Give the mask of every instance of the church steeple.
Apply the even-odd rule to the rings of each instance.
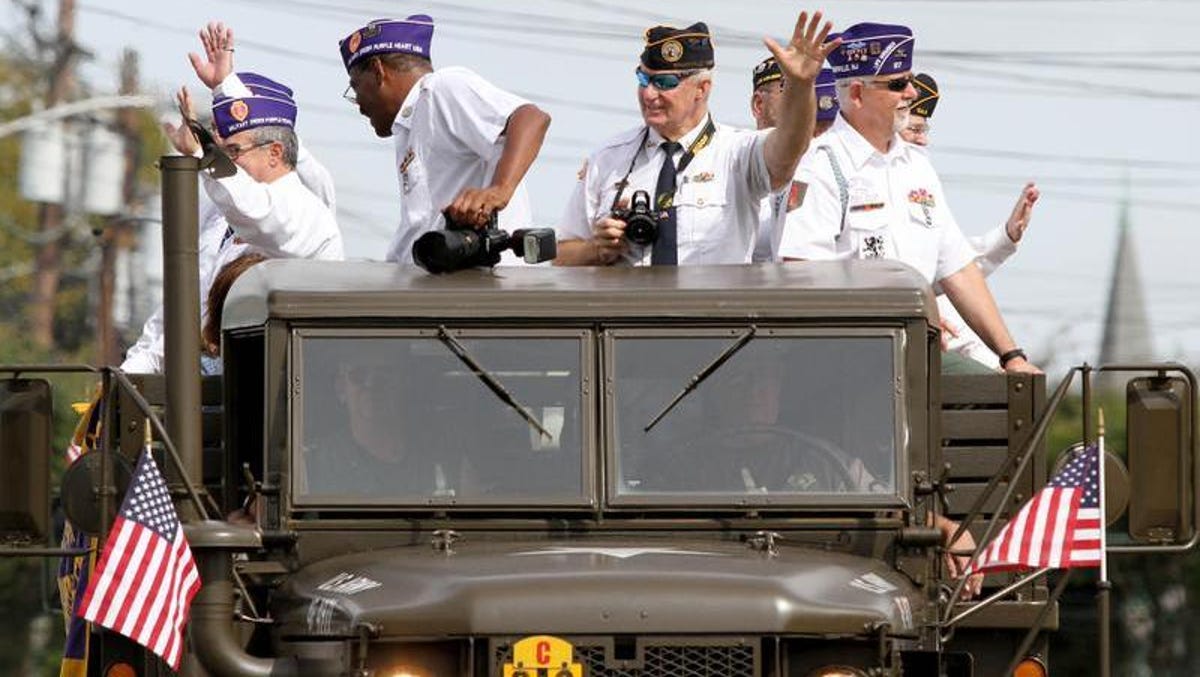
[[[1152,335],[1150,331],[1135,250],[1131,224],[1128,191],[1128,186],[1121,205],[1118,240],[1111,281],[1100,351],[1099,364],[1142,362],[1151,360],[1154,356]]]

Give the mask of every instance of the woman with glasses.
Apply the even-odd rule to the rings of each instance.
[[[714,51],[710,32],[703,22],[683,28],[657,26],[647,30],[639,64],[634,70],[638,103],[644,124],[616,136],[589,157],[558,227],[558,265],[674,265],[751,262],[758,221],[758,206],[767,195],[789,185],[796,163],[811,139],[815,111],[813,85],[823,61],[836,42],[825,42],[831,25],[801,12],[791,41],[785,46],[766,40],[789,84],[782,107],[787,124],[762,132],[739,130],[715,123],[707,107],[713,83]]]

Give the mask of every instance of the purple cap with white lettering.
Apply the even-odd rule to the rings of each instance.
[[[235,74],[247,88],[257,95],[267,95],[282,96],[288,98],[293,98],[294,94],[292,89],[278,82],[259,74],[251,72],[240,72]]]
[[[348,72],[356,63],[371,56],[394,53],[409,54],[431,60],[430,51],[434,27],[433,19],[429,15],[417,14],[402,20],[386,19],[378,19],[355,31],[339,42],[339,47],[344,64]]]
[[[266,126],[278,126],[294,128],[297,115],[297,107],[291,96],[291,89],[266,77],[253,73],[238,73],[238,78],[253,92],[251,97],[223,97],[213,102],[212,108],[213,120],[219,135],[224,138],[245,130]]]
[[[840,33],[842,44],[827,57],[835,78],[839,80],[848,78],[885,76],[912,70],[914,39],[911,30],[905,26],[870,23],[859,23]]]

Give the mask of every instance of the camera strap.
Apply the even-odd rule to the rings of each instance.
[[[715,124],[709,114],[706,125],[699,135],[689,145],[680,159],[675,171],[677,175],[683,171],[698,152],[711,143],[716,131]],[[639,143],[623,177],[617,184],[617,192],[610,207],[610,212],[616,211],[621,198],[628,184],[630,176],[635,166],[639,155],[648,142],[650,128],[647,126],[644,130]],[[669,198],[666,208],[673,206],[673,193]],[[662,196],[655,196],[655,204],[657,205]]]

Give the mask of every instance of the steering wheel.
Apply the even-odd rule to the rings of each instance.
[[[667,455],[671,484],[702,491],[844,492],[852,490],[857,483],[850,473],[841,450],[829,441],[775,424],[759,424],[698,431],[676,444]]]

